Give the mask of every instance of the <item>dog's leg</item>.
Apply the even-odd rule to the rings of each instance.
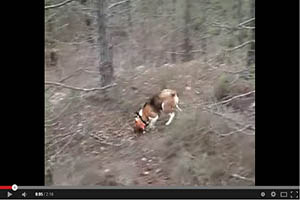
[[[180,109],[179,107],[176,103],[176,108],[180,111],[182,111],[181,107]]]
[[[176,95],[174,99],[175,101],[176,108],[180,111],[182,111],[179,107],[178,105],[179,101],[179,99],[177,95]]]
[[[158,114],[157,116],[153,118],[149,118],[150,120],[149,128],[152,129],[156,128],[155,127],[155,125],[154,125],[158,119]]]
[[[170,118],[169,118],[168,122],[167,122],[164,124],[168,126],[172,121],[175,116],[175,115],[174,111],[173,113],[169,113]]]

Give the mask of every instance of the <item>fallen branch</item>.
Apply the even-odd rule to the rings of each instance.
[[[63,2],[58,4],[46,6],[45,7],[46,10],[49,9],[57,8],[62,6],[73,1],[74,0],[67,0]]]
[[[256,92],[255,91],[255,90],[242,94],[238,95],[226,100],[213,104],[212,104],[207,107],[212,108],[210,107],[215,106],[221,104],[226,104],[231,101],[235,99],[249,95]]]
[[[243,177],[243,176],[237,174],[233,174],[230,176],[237,178],[248,181],[254,182],[254,179],[252,178]]]
[[[245,130],[250,127],[252,126],[250,125],[246,125],[246,126],[240,129],[233,131],[230,132],[225,134],[218,134],[221,136],[227,136],[231,135],[235,133],[241,132]],[[248,135],[256,135],[254,134],[245,134]]]
[[[128,0],[123,0],[125,1],[119,1],[121,2],[114,3],[109,6],[108,5],[108,9],[110,9],[124,3],[128,2]]]
[[[255,18],[251,18],[251,19],[245,21],[237,25],[233,26],[231,26],[215,22],[212,23],[211,26],[216,27],[227,29],[231,31],[235,31],[245,29],[255,29],[255,27],[245,26],[245,24],[246,24],[254,20],[255,20]]]
[[[56,82],[45,82],[46,85],[51,85],[55,86],[62,87],[75,90],[87,92],[98,90],[102,90],[118,85],[115,83],[108,85],[105,86],[100,88],[82,88],[71,86]]]
[[[233,51],[242,47],[246,46],[246,45],[251,43],[254,42],[255,44],[255,40],[251,40],[243,43],[242,44],[230,49],[224,49],[227,51]]]

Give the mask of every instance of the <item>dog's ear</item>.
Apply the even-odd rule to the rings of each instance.
[[[146,102],[143,106],[144,109],[145,107],[148,103]]]

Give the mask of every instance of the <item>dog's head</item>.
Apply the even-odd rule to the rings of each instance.
[[[145,130],[146,126],[139,118],[135,118],[134,131],[137,132],[143,132]]]
[[[146,123],[142,121],[141,117],[138,112],[134,113],[136,114],[135,118],[134,129],[135,132],[141,132],[145,131],[146,127]]]

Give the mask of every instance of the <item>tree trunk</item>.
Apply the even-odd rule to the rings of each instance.
[[[127,17],[128,23],[129,33],[131,33],[132,26],[132,22],[131,9],[131,2],[132,1],[128,0],[127,5],[128,12],[127,13]]]
[[[241,13],[242,7],[242,1],[240,0],[238,1],[237,2],[237,14],[238,22],[241,23],[243,19],[242,12]],[[239,33],[238,38],[239,44],[242,44],[242,37],[241,32],[243,31],[240,31],[240,35]]]
[[[206,23],[207,19],[206,14],[207,16],[207,12],[209,1],[205,0],[204,2],[203,0],[203,4],[204,4],[202,9],[203,17],[202,15],[203,19],[203,25],[202,30],[201,28],[203,35],[202,33],[203,39],[201,41],[201,48],[202,52],[201,54],[204,60],[205,63],[207,59],[206,57],[207,55],[207,41],[206,36],[207,28]]]
[[[190,39],[189,27],[188,26],[190,22],[191,19],[190,14],[190,1],[185,1],[184,21],[185,21],[184,29],[183,33],[184,32],[183,50],[184,54],[183,55],[182,61],[185,62],[189,61],[193,59],[192,53],[190,52],[192,48],[192,45]]]
[[[173,16],[172,19],[172,29],[175,30],[176,28],[176,5],[177,1],[175,0],[173,0],[172,3],[173,8],[172,11]],[[176,52],[176,31],[172,34],[171,45],[172,45],[171,52]],[[173,53],[171,55],[171,63],[176,63],[176,55],[177,54]]]
[[[105,12],[106,4],[106,0],[97,0],[98,8],[99,9],[97,19],[98,17],[98,33],[99,35],[98,40],[100,56],[99,70],[100,74],[100,83],[102,87],[111,83],[113,78],[113,71],[114,73],[112,59],[113,61],[112,54],[112,46],[110,49],[109,47],[107,39],[108,38],[106,34],[106,19]]]
[[[255,62],[255,42],[251,42],[250,48],[248,52],[248,60],[247,65],[250,66],[254,64]],[[251,18],[254,18],[255,16],[255,0],[251,0],[250,10],[250,14]],[[251,32],[252,32],[251,35],[251,40],[255,40],[255,29],[252,29]],[[255,26],[255,20],[253,20],[249,25],[253,27]]]

